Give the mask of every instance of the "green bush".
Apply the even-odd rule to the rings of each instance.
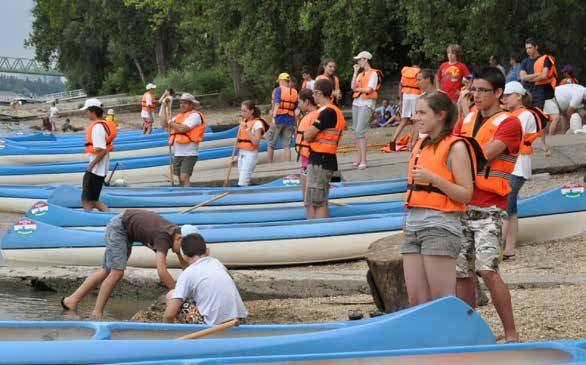
[[[178,91],[182,91],[189,92],[195,95],[214,93],[220,93],[222,100],[230,104],[234,102],[235,98],[235,94],[233,88],[233,84],[229,72],[223,67],[217,67],[209,69],[201,70],[189,67],[181,69],[174,69],[169,71],[166,76],[159,76],[154,79],[154,82],[160,90],[168,88],[172,88]]]

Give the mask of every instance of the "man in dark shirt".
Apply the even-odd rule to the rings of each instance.
[[[129,209],[111,219],[106,228],[105,235],[105,253],[102,268],[90,275],[73,294],[62,299],[61,304],[65,310],[76,311],[79,302],[100,284],[100,288],[92,316],[99,318],[103,317],[103,311],[113,289],[122,278],[132,249],[133,242],[140,242],[155,252],[157,272],[162,282],[170,289],[174,289],[175,281],[168,272],[166,260],[168,250],[171,249],[177,256],[182,267],[187,267],[180,253],[180,248],[182,236],[180,227],[175,225],[153,212],[145,210]]]
[[[333,84],[327,80],[322,79],[315,81],[313,95],[317,104],[322,106],[318,111],[318,118],[311,126],[304,131],[304,139],[310,143],[310,151],[305,199],[308,219],[329,217],[328,199],[330,182],[332,175],[338,168],[336,153],[338,144],[346,123],[340,110],[331,103],[330,99],[333,89]]]

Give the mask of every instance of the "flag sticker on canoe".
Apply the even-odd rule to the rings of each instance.
[[[564,185],[561,190],[562,195],[567,198],[577,198],[581,196],[584,192],[584,185],[579,183],[570,183]]]
[[[27,219],[22,219],[17,221],[14,225],[14,232],[18,234],[30,234],[36,231],[37,230],[37,226],[35,222],[31,220]]]
[[[0,139],[0,150],[5,148],[5,144],[4,140]]]
[[[43,202],[39,202],[32,206],[31,211],[31,213],[35,216],[42,216],[44,215],[48,212],[49,208],[47,204]]]
[[[283,184],[288,186],[295,185],[300,185],[301,183],[301,182],[299,177],[295,175],[288,175],[283,178]]]

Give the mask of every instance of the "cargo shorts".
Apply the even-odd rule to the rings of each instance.
[[[307,170],[307,175],[306,190],[304,204],[306,206],[321,207],[328,206],[328,202],[330,185],[330,181],[334,171],[326,169],[319,165],[315,165],[310,163]]]
[[[293,125],[277,123],[270,127],[266,137],[268,142],[269,147],[275,148],[280,137],[281,143],[282,148],[289,148],[291,144],[293,134],[295,133],[295,126]]]
[[[112,218],[107,225],[105,233],[105,252],[102,267],[105,270],[109,272],[113,269],[124,271],[126,268],[128,259],[132,250],[132,243],[129,241],[127,232],[122,222],[122,213]]]
[[[487,271],[491,271],[498,272],[500,255],[503,246],[502,233],[502,220],[505,216],[505,212],[501,209],[495,206],[483,208],[484,207],[468,206],[468,209],[462,217],[463,233],[462,247],[457,258],[457,278],[468,278],[473,276],[474,272]]]

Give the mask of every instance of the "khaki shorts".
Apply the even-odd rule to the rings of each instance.
[[[273,124],[269,130],[266,137],[268,142],[268,145],[273,148],[275,147],[279,138],[281,139],[281,146],[284,148],[289,148],[290,146],[293,134],[295,131],[295,126],[286,124]]]
[[[180,176],[180,174],[184,174],[190,176],[192,175],[194,167],[198,159],[198,156],[174,156],[173,163],[173,170],[175,176]]]
[[[429,228],[416,231],[405,231],[405,240],[401,246],[400,250],[402,254],[416,254],[432,256],[448,256],[453,258],[457,258],[460,251],[462,241],[462,237],[446,230],[441,228]]]
[[[468,206],[468,210],[464,214],[462,218],[463,230],[464,237],[462,241],[462,245],[457,260],[457,277],[464,278],[472,277],[474,272],[487,271],[493,271],[498,272],[500,255],[503,246],[502,233],[502,220],[506,213],[501,209],[494,206],[485,208],[473,206]]]
[[[321,207],[328,206],[328,202],[330,185],[330,181],[334,171],[322,168],[322,166],[316,165],[309,163],[307,170],[307,185],[304,202],[305,206]]]
[[[556,98],[551,98],[553,99],[549,99],[545,100],[544,105],[543,112],[548,115],[560,114],[560,110]]]

